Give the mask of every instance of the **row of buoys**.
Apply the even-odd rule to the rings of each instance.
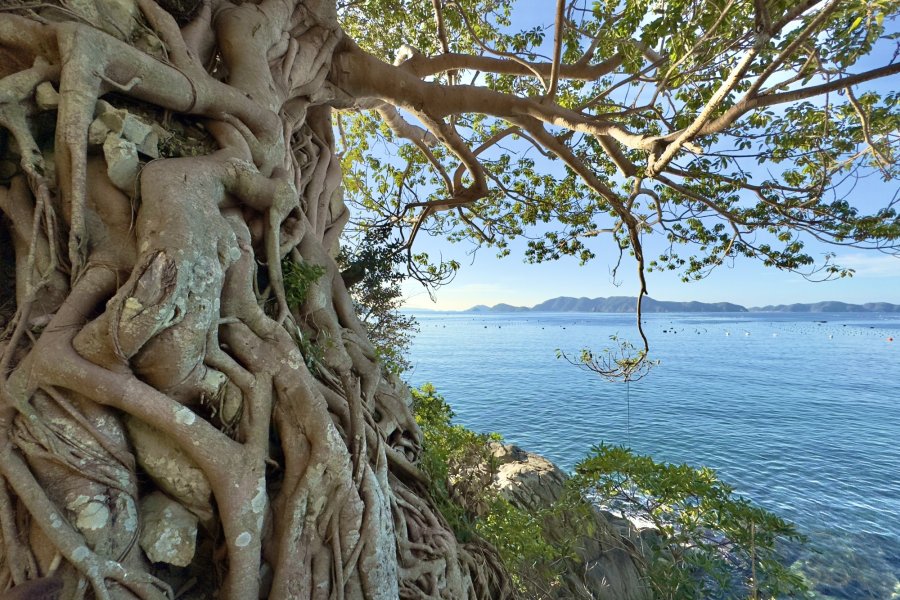
[[[683,329],[677,330],[673,327],[670,328],[664,329],[663,328],[662,333],[671,333],[676,334],[685,330]],[[695,333],[700,334],[709,331],[704,328],[703,331],[695,328]],[[894,336],[889,336],[885,338],[887,342],[894,342]],[[727,329],[723,331],[725,336],[731,336],[731,331]],[[747,330],[743,330],[744,336],[750,336],[751,332]],[[435,324],[435,327],[441,327],[446,328],[446,325]],[[815,323],[819,325],[823,323],[827,323],[827,321],[819,321]],[[772,337],[778,337],[779,333],[772,333]],[[827,339],[833,339],[833,334],[829,334]],[[876,326],[869,326],[869,329],[876,329]],[[848,324],[842,324],[842,327],[848,327]],[[484,325],[484,329],[488,329],[489,325]],[[503,325],[498,325],[497,328],[501,329]],[[565,330],[565,325],[560,327]],[[541,327],[542,331],[546,327]]]

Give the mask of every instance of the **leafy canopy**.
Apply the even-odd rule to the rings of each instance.
[[[801,577],[784,566],[779,556],[777,544],[782,541],[803,539],[792,524],[736,495],[732,487],[719,479],[713,469],[657,462],[623,447],[600,445],[576,466],[575,484],[603,505],[620,511],[626,516],[650,523],[652,531],[645,553],[649,555],[648,576],[656,597],[664,599],[719,598],[768,598],[807,597],[807,588]]]
[[[370,227],[360,230],[354,245],[347,238],[338,257],[344,282],[349,288],[356,310],[378,355],[379,361],[390,373],[399,374],[409,369],[411,365],[406,357],[414,335],[419,329],[416,319],[400,312],[403,295],[400,286],[406,275],[397,267],[403,256],[396,251],[400,241],[390,238],[391,227]]]
[[[553,260],[569,254],[587,262],[600,250],[595,238],[608,235],[614,243],[611,262],[618,265],[624,255],[634,255],[644,295],[646,271],[675,269],[686,279],[702,277],[716,266],[747,256],[770,266],[828,277],[852,274],[829,260],[818,265],[807,245],[810,239],[895,253],[900,232],[896,189],[900,94],[890,82],[900,70],[896,57],[898,0],[559,0],[556,4],[494,0],[345,0],[338,9],[343,28],[359,46],[347,52],[338,86],[350,95],[337,121],[348,199],[361,210],[363,222],[395,226],[403,237],[402,250],[415,273],[434,283],[453,270],[428,265],[428,257],[414,250],[413,240],[423,232],[495,247],[501,255],[510,252],[510,241],[522,237],[527,261]],[[864,179],[881,181],[886,194],[856,195],[854,185]],[[644,242],[657,239],[655,255],[644,257]]]

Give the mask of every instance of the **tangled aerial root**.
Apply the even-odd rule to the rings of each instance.
[[[485,597],[508,588],[495,560],[467,553],[424,494],[414,465],[421,442],[403,385],[383,374],[333,259],[338,237],[349,215],[340,195],[340,168],[331,137],[326,79],[340,34],[329,2],[268,0],[262,6],[206,2],[185,28],[152,0],[121,3],[127,18],[106,15],[95,28],[52,6],[0,13],[0,58],[15,57],[0,67],[0,127],[12,141],[0,159],[16,159],[16,173],[0,181],[0,203],[15,250],[15,307],[0,348],[0,557],[0,590],[80,597],[89,589],[95,598],[174,598],[177,587],[198,598],[408,598]],[[159,491],[187,510],[197,548],[160,550],[173,567],[148,563],[141,538],[142,498]],[[282,261],[312,262],[325,270],[301,305],[286,296]],[[166,154],[138,168],[139,152],[157,152],[157,145],[136,147],[130,127],[142,127],[164,137]],[[215,150],[193,156],[183,135],[165,130],[177,114]],[[96,123],[100,97],[134,112],[107,111],[103,130]],[[51,137],[40,127],[55,113]],[[300,347],[319,347],[317,355],[303,355]],[[103,159],[88,144],[103,146]]]

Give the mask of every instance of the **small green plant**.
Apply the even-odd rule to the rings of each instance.
[[[325,267],[305,262],[299,262],[289,259],[282,260],[282,266],[285,294],[289,304],[293,306],[298,306],[304,303],[312,286],[326,271]]]
[[[639,350],[632,343],[621,339],[616,335],[611,335],[610,339],[614,346],[605,348],[598,354],[584,347],[575,358],[560,349],[556,349],[556,358],[565,360],[571,364],[580,368],[597,374],[607,381],[620,381],[629,382],[638,381],[647,375],[652,368],[659,365],[659,361],[649,359],[646,346]]]
[[[297,335],[295,339],[302,356],[307,367],[311,370],[315,368],[317,363],[324,363],[324,351],[320,346],[312,342],[308,337]]]
[[[342,269],[342,277],[350,292],[359,317],[368,332],[369,339],[375,347],[379,362],[386,371],[398,375],[410,367],[407,355],[413,336],[418,330],[418,324],[415,319],[401,311],[404,295],[402,283],[410,276],[405,268],[405,254],[401,240],[391,238],[391,227],[370,227],[356,236],[355,240],[345,238],[344,244],[338,257],[338,263]]]
[[[547,510],[532,511],[520,509],[498,495],[493,493],[483,515],[476,519],[474,524],[476,533],[495,547],[512,575],[514,581],[521,590],[525,585],[525,575],[531,575],[527,580],[533,584],[536,575],[546,585],[553,582],[558,574],[552,568],[553,563],[563,557],[565,547],[554,543],[547,538],[544,524],[551,511]]]
[[[601,505],[651,523],[656,533],[650,537],[648,576],[656,597],[665,600],[772,598],[806,598],[808,593],[802,578],[788,569],[779,559],[776,545],[779,540],[803,540],[794,525],[736,495],[733,488],[720,480],[713,469],[656,462],[648,456],[637,455],[625,447],[601,445],[576,466],[576,484]]]
[[[486,540],[496,549],[518,587],[524,588],[526,578],[534,581],[539,565],[550,566],[563,555],[562,546],[548,540],[544,527],[545,520],[551,511],[532,511],[520,509],[501,496],[493,484],[496,467],[491,444],[503,441],[498,434],[479,434],[452,422],[454,412],[430,383],[412,391],[416,420],[423,433],[424,440],[420,468],[428,478],[431,495],[460,541],[470,541],[476,537]],[[546,584],[556,576],[549,567],[539,574]]]

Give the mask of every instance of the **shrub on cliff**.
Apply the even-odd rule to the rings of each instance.
[[[568,511],[577,511],[580,497],[589,499],[632,520],[649,523],[653,530],[642,536],[646,575],[654,596],[662,600],[796,598],[808,597],[805,582],[781,562],[776,545],[783,540],[803,541],[794,525],[741,497],[711,469],[659,462],[625,448],[600,444],[579,463],[559,502],[550,508],[530,510],[514,505],[501,496],[493,484],[497,466],[491,444],[500,440],[498,434],[480,434],[452,422],[454,412],[430,383],[413,392],[416,419],[423,432],[424,447],[420,467],[427,476],[431,495],[461,542],[479,539],[489,542],[497,551],[520,591],[532,596],[537,589],[552,590],[559,584],[559,571],[554,569],[570,552],[575,540],[563,538],[547,530],[548,519]]]
[[[553,587],[557,575],[550,566],[567,552],[564,544],[550,543],[541,525],[547,515],[544,511],[520,509],[501,496],[493,483],[496,464],[490,444],[502,441],[499,435],[477,433],[452,422],[454,413],[443,397],[438,394],[432,384],[425,384],[419,389],[412,390],[416,420],[423,432],[423,451],[419,468],[427,475],[431,496],[462,543],[479,537],[495,548],[521,591],[530,586]]]
[[[656,597],[667,600],[721,598],[801,598],[807,596],[807,588],[800,576],[790,571],[781,561],[777,549],[778,541],[803,539],[793,524],[735,494],[734,488],[719,479],[715,471],[709,468],[657,462],[648,456],[637,455],[627,448],[600,444],[576,468],[575,484],[602,505],[622,512],[624,516],[650,522],[655,533],[644,538],[651,541],[643,551],[649,560],[647,573]]]

